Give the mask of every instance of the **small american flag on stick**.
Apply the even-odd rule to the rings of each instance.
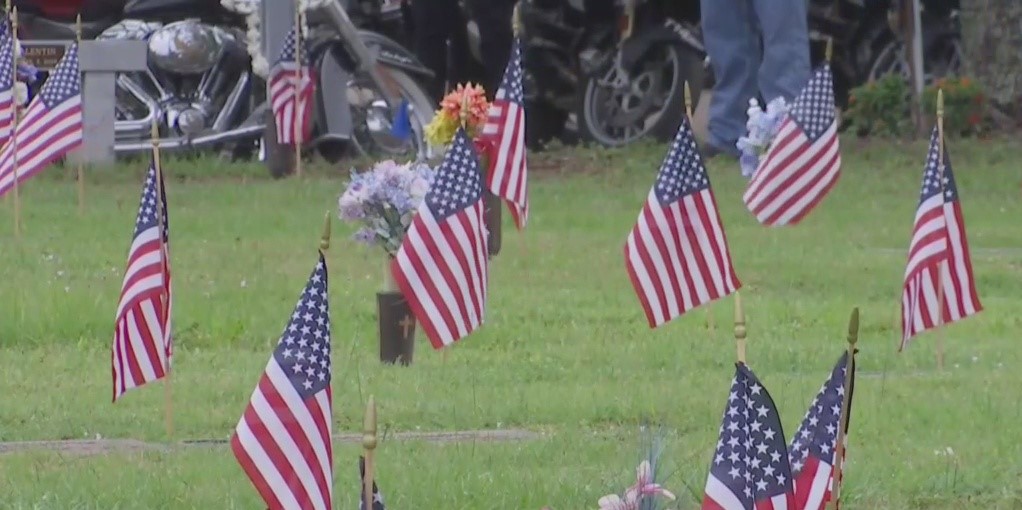
[[[482,325],[486,306],[488,271],[488,243],[484,220],[483,189],[478,155],[463,129],[459,128],[427,194],[418,209],[391,267],[394,278],[435,349],[440,349],[468,335]]]
[[[172,299],[169,257],[169,232],[165,188],[154,157],[146,175],[116,315],[112,354],[113,394],[114,402],[127,391],[164,377],[170,369],[172,354],[171,323]]]
[[[14,115],[15,111],[14,92],[14,75],[15,71],[14,54],[14,40],[7,30],[0,30],[0,148],[7,143],[12,133]],[[0,27],[6,27],[6,22],[2,22]]]
[[[83,136],[81,85],[77,43],[71,45],[44,84],[38,96],[33,99],[18,125],[15,143],[8,143],[0,154],[0,197],[9,192],[13,187],[16,163],[19,182],[32,177],[47,166],[81,145]]]
[[[801,221],[829,192],[839,179],[841,163],[838,138],[832,75],[829,65],[825,63],[816,71],[793,104],[790,115],[785,118],[767,152],[763,157],[743,196],[744,202],[760,223],[770,226],[794,225]]]
[[[839,435],[846,444],[854,384],[855,362],[847,351],[838,360],[830,376],[821,388],[811,404],[787,451],[794,479],[796,509],[801,510],[823,510],[832,497],[835,467],[839,461],[837,457],[837,447]],[[845,432],[839,432],[844,413]],[[846,386],[849,394],[845,400]]]
[[[333,480],[331,435],[332,427],[331,348],[327,270],[325,259],[321,251],[317,264],[311,274],[287,325],[231,438],[231,450],[270,510],[319,510],[332,508],[332,492]]]
[[[310,58],[305,41],[292,29],[285,38],[281,53],[271,69],[269,78],[270,100],[276,123],[278,142],[282,144],[289,144],[306,141],[311,133],[311,121],[315,80],[310,64]],[[296,135],[302,137],[296,141]]]
[[[650,327],[657,327],[701,305],[735,292],[741,285],[734,271],[726,238],[708,176],[700,157],[688,120],[684,118],[635,225],[627,238],[624,249],[625,262],[630,278],[644,310]]]
[[[900,350],[905,348],[913,337],[929,329],[966,318],[983,310],[977,293],[961,204],[949,157],[941,139],[939,131],[936,127],[932,132],[919,203],[916,212],[904,281],[902,300],[902,327],[903,333]]]
[[[504,75],[488,113],[488,119],[482,130],[483,139],[489,143],[489,156],[488,187],[493,194],[501,197],[508,201],[509,209],[519,230],[524,229],[528,215],[527,172],[525,132],[526,126],[522,79],[522,53],[520,40],[516,37],[513,44],[511,57],[506,67]]]
[[[751,370],[742,363],[737,363],[722,421],[701,508],[705,510],[794,510],[793,485],[784,436],[776,407],[770,395]]]

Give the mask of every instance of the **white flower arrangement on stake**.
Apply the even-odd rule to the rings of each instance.
[[[761,155],[766,152],[776,135],[783,121],[788,117],[789,107],[783,97],[778,97],[768,102],[766,111],[762,110],[758,101],[754,98],[749,101],[747,126],[748,132],[747,136],[740,137],[736,144],[741,153],[740,162],[743,176],[751,178],[759,166]]]
[[[246,34],[246,48],[252,60],[253,73],[264,79],[268,78],[270,64],[267,58],[262,52],[262,26],[260,10],[262,0],[220,0],[221,5],[232,12],[245,16],[247,29]],[[303,12],[325,6],[330,0],[299,0],[299,9]],[[308,23],[302,26],[302,37],[308,37]]]

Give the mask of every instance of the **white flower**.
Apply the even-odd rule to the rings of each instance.
[[[28,100],[28,85],[22,82],[17,81],[14,88],[17,104],[23,106],[27,104]]]

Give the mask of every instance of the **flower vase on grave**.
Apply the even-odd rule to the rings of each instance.
[[[383,363],[407,365],[412,364],[416,323],[414,314],[393,277],[392,265],[418,209],[427,194],[435,172],[428,164],[417,162],[399,164],[391,160],[384,160],[363,171],[353,170],[347,187],[338,200],[338,214],[343,220],[360,227],[352,237],[355,242],[374,248],[381,248],[384,253],[383,286],[377,293],[378,331],[380,359]]]
[[[400,364],[406,366],[411,364],[413,360],[416,320],[408,302],[398,288],[393,276],[391,266],[395,258],[388,255],[385,260],[383,289],[377,293],[377,302],[380,361],[386,364]]]

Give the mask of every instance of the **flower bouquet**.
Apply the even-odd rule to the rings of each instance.
[[[426,140],[432,145],[445,146],[450,145],[458,128],[464,128],[465,132],[473,141],[480,158],[481,168],[489,170],[489,163],[492,144],[482,133],[487,120],[490,105],[486,98],[486,94],[482,86],[470,84],[466,85],[460,84],[442,99],[438,109],[430,123],[424,128]],[[493,256],[499,254],[502,236],[501,225],[501,200],[487,190],[484,193],[484,215],[488,236],[489,256]]]
[[[398,290],[389,268],[391,259],[395,256],[418,208],[429,189],[434,177],[434,169],[423,163],[398,164],[390,159],[378,163],[369,170],[361,173],[354,172],[346,189],[337,201],[341,220],[361,226],[352,237],[355,241],[368,246],[380,246],[387,255],[384,267],[384,287],[377,295],[381,361],[388,363],[400,362],[405,365],[411,364],[414,344],[414,317],[406,301]]]
[[[37,83],[39,72],[37,68],[25,59],[22,45],[15,38],[16,76],[16,80],[14,84],[14,103],[18,109],[19,119],[23,112],[32,98],[31,86]]]
[[[663,447],[663,437],[660,432],[649,434],[648,452],[636,469],[636,480],[634,484],[626,489],[623,495],[611,494],[602,497],[598,500],[599,510],[665,510],[665,501],[673,501],[677,498],[673,493],[663,488],[657,480],[661,471]]]
[[[766,111],[762,110],[756,99],[750,99],[747,112],[748,118],[747,125],[748,135],[737,139],[737,148],[741,151],[740,162],[743,176],[750,179],[758,168],[762,154],[766,152],[776,135],[782,123],[788,114],[789,108],[782,96],[768,102]]]

